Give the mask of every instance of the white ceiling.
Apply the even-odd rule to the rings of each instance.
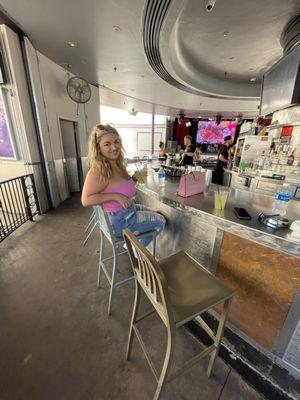
[[[159,49],[163,63],[168,72],[181,84],[199,94],[192,94],[172,86],[156,75],[149,64],[144,51],[142,34],[143,30],[143,13],[145,4],[143,0],[62,0],[0,0],[3,11],[15,21],[29,37],[36,48],[45,55],[62,66],[68,63],[72,66],[71,71],[84,77],[92,83],[103,85],[115,92],[104,90],[102,101],[109,105],[115,101],[126,107],[131,106],[142,107],[141,100],[145,100],[148,108],[155,104],[157,109],[167,111],[171,114],[177,114],[180,109],[192,116],[214,114],[219,111],[226,115],[236,115],[241,112],[244,116],[255,115],[259,104],[260,82],[263,72],[282,56],[282,51],[279,41],[283,27],[290,18],[300,13],[300,0],[217,0],[212,13],[206,13],[203,0],[173,0],[166,14],[159,40]],[[77,47],[72,49],[67,46],[68,41],[77,42]],[[114,25],[120,27],[119,31],[113,30]],[[251,77],[256,77],[256,82],[250,82]],[[123,95],[116,101],[119,92]]]

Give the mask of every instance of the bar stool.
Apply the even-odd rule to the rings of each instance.
[[[93,210],[89,218],[88,223],[85,229],[84,234],[84,238],[83,245],[84,247],[91,236],[95,229],[97,225],[96,218],[96,213],[94,209]]]
[[[110,290],[108,308],[108,315],[111,315],[111,311],[114,289],[134,278],[134,275],[120,281],[116,281],[116,277],[118,268],[118,256],[128,252],[125,249],[118,253],[118,249],[123,246],[125,242],[123,237],[116,237],[113,231],[111,224],[107,215],[103,209],[102,205],[93,207],[95,214],[95,226],[98,227],[100,233],[99,254],[98,274],[97,283],[98,289],[101,285],[101,272],[103,271],[110,285]],[[153,257],[155,257],[156,247],[156,237],[157,233],[154,229],[153,230],[137,235],[138,238],[148,237],[149,236],[153,237],[152,247],[153,249]],[[112,255],[103,259],[104,239],[104,235],[112,247]],[[111,276],[109,273],[105,264],[108,260],[113,260]]]
[[[135,297],[127,346],[126,359],[130,360],[133,336],[135,334],[158,384],[153,400],[159,399],[163,386],[174,379],[193,365],[206,355],[211,354],[207,372],[209,378],[219,349],[233,293],[185,252],[181,251],[157,262],[146,248],[142,246],[133,233],[127,229],[123,231],[135,277]],[[213,340],[213,344],[185,363],[176,371],[170,374],[170,369],[175,346],[175,330],[192,319],[196,319],[197,321]],[[139,322],[156,311],[167,329],[167,346],[162,371],[158,373],[153,363],[137,326]],[[224,303],[216,335],[199,315],[220,303]],[[138,308],[140,301],[141,288],[155,309],[141,316],[138,316]]]

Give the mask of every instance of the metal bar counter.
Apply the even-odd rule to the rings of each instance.
[[[294,256],[300,258],[300,244],[290,239],[290,230],[285,228],[281,228],[277,230],[267,227],[257,220],[257,215],[262,211],[267,214],[272,214],[273,198],[269,196],[238,189],[230,189],[229,195],[226,205],[225,210],[218,210],[214,209],[214,195],[215,185],[211,185],[205,193],[185,198],[176,195],[179,182],[179,178],[174,178],[166,177],[166,185],[163,189],[159,187],[156,173],[151,171],[148,175],[146,184],[138,186],[138,194],[137,199],[151,207],[163,211],[166,206],[171,207],[174,216],[175,210],[181,211],[176,217],[176,230],[180,223],[180,219],[188,217],[190,219],[197,216],[197,220],[209,226],[205,232],[200,232],[205,236],[209,235],[209,231],[220,230],[234,234],[257,243],[286,253]],[[288,207],[286,216],[291,222],[296,219],[300,219],[300,201],[290,201]],[[240,220],[234,215],[233,207],[242,207],[246,209],[253,219],[250,220]],[[200,236],[194,220],[187,224],[182,221],[183,225],[180,230],[181,235],[183,233],[182,229],[187,225],[187,230],[184,234]],[[170,253],[170,251],[176,251],[177,239],[163,248],[165,249],[163,256]],[[166,209],[167,215],[172,211]],[[194,253],[191,247],[192,243],[188,248]],[[174,232],[178,236],[178,232]]]
[[[187,252],[234,291],[234,296],[229,317],[231,328],[241,338],[251,344],[256,351],[266,354],[272,363],[283,365],[288,371],[300,373],[300,347],[299,343],[300,333],[300,245],[289,238],[291,230],[284,228],[273,230],[260,223],[257,219],[258,213],[262,211],[267,214],[272,213],[273,197],[237,189],[231,189],[224,211],[214,210],[214,195],[215,185],[210,185],[205,193],[186,198],[177,195],[179,178],[166,178],[166,187],[159,188],[156,172],[149,170],[146,184],[138,186],[137,201],[163,214],[167,221],[164,232],[159,236],[157,244],[157,257],[165,257],[181,249]],[[291,221],[300,218],[300,201],[290,201],[286,216]],[[233,207],[244,207],[252,217],[250,221],[236,219]],[[236,343],[231,346],[236,349]]]

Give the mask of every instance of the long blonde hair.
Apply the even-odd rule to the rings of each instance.
[[[109,125],[103,125],[99,124],[94,127],[90,135],[89,140],[89,146],[88,159],[90,167],[94,170],[98,171],[103,178],[108,179],[112,176],[113,171],[111,166],[109,162],[102,154],[100,150],[100,141],[104,135],[112,133],[117,135],[120,141],[121,145],[121,151],[116,163],[120,171],[122,176],[126,178],[131,178],[127,172],[124,163],[124,150],[121,138],[117,130],[113,127]]]

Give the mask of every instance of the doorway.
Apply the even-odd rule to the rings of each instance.
[[[62,158],[64,171],[65,185],[65,189],[63,195],[61,198],[62,201],[69,197],[71,193],[78,192],[82,189],[83,179],[82,167],[79,148],[78,137],[78,123],[74,121],[59,118],[59,124],[61,136],[62,154]]]

